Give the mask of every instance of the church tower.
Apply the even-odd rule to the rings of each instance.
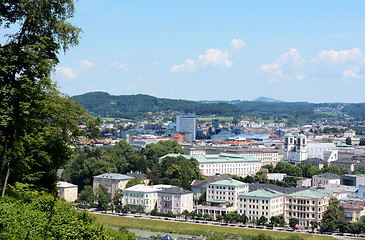
[[[287,133],[289,134],[285,134],[284,138],[285,138],[284,142],[283,157],[283,161],[288,162],[293,158],[291,151],[295,148],[294,137],[291,133]]]
[[[296,139],[296,150],[297,156],[296,160],[300,162],[307,159],[308,158],[308,154],[307,141],[306,136],[302,134],[299,134]]]

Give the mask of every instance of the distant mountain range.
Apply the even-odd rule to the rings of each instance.
[[[137,94],[139,95],[123,95],[117,96],[104,92],[92,92],[72,97],[77,101],[91,113],[96,116],[135,119],[141,119],[151,113],[162,112],[168,113],[170,112],[189,113],[201,116],[238,116],[243,115],[270,116],[290,116],[295,119],[300,115],[311,119],[321,117],[353,117],[357,119],[365,119],[365,103],[348,104],[340,103],[320,103],[296,102],[286,102],[264,97],[260,97],[252,101],[243,101],[239,100],[225,101],[194,101],[159,98],[147,95]]]
[[[276,103],[280,103],[285,102],[285,101],[273,99],[274,98],[260,97],[256,99],[251,101],[258,102],[267,102]]]

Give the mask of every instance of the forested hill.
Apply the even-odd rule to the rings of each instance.
[[[202,116],[208,116],[212,115],[221,116],[256,115],[264,116],[283,115],[295,118],[299,116],[305,116],[305,123],[319,117],[327,116],[338,117],[353,117],[360,120],[365,120],[365,103],[319,103],[297,102],[269,102],[243,101],[237,100],[231,103],[225,102],[218,102],[206,103],[193,101],[159,98],[147,95],[121,95],[119,96],[111,95],[105,92],[93,92],[72,97],[90,112],[96,116],[134,119],[146,116],[148,112],[172,112],[177,111],[181,113],[190,113]]]
[[[77,101],[90,112],[96,116],[126,118],[133,119],[139,116],[143,116],[149,112],[157,112],[178,111],[182,113],[190,113],[198,115],[234,116],[236,116],[242,113],[239,107],[228,103],[212,103],[206,104],[193,101],[168,99],[139,94],[140,95],[121,95],[119,96],[111,95],[105,92],[92,92],[81,95],[75,96],[72,98]]]

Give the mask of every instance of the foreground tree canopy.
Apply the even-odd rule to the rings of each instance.
[[[58,61],[57,55],[60,50],[66,51],[70,47],[78,43],[78,37],[81,30],[66,21],[74,14],[73,0],[50,1],[44,0],[22,1],[2,0],[0,4],[0,27],[9,32],[6,36],[6,43],[0,46],[0,152],[1,156],[0,185],[3,197],[8,183],[27,182],[44,189],[54,190],[56,179],[56,169],[65,164],[70,154],[70,146],[76,144],[85,133],[94,134],[96,130],[95,126],[97,121],[92,119],[85,110],[67,96],[60,93],[50,77]],[[84,124],[85,128],[80,128],[80,124]]]
[[[22,184],[16,184],[16,186],[8,188],[6,197],[0,198],[0,239],[122,239],[129,240],[136,239],[134,234],[124,230],[118,232],[105,227],[93,224],[93,219],[87,212],[79,212],[74,209],[67,203],[54,197],[49,194],[31,190],[28,185]]]

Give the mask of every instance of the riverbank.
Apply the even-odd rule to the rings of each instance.
[[[296,236],[303,239],[329,240],[334,238],[330,236],[326,236],[309,234],[280,231],[274,231],[253,229],[247,228],[229,227],[197,224],[191,223],[156,220],[139,218],[116,216],[111,215],[93,214],[96,223],[105,225],[107,226],[146,229],[152,231],[170,233],[189,234],[198,236],[202,235],[205,236],[211,236],[213,233],[219,235],[224,235],[225,237],[235,239],[239,237],[243,239],[249,239],[253,236],[256,236],[262,234],[268,235],[275,238],[283,239]]]

